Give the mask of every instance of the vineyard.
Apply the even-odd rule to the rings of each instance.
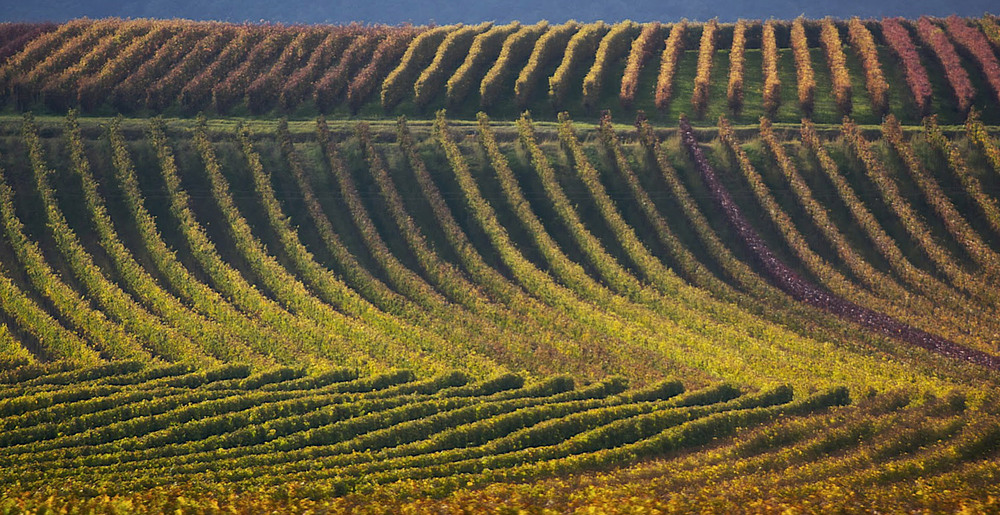
[[[0,512],[186,513],[663,512],[998,511],[1000,498],[1000,19],[983,18],[636,23],[490,24],[421,27],[236,25],[204,22],[102,19],[53,24],[0,24],[0,434]]]
[[[837,123],[847,114],[860,123],[879,123],[889,112],[905,123],[919,123],[923,116],[935,114],[946,124],[962,124],[970,108],[977,108],[987,123],[1000,123],[1000,21],[988,15],[981,18],[850,20],[809,20],[721,23],[568,23],[448,25],[427,27],[238,25],[207,22],[102,19],[73,21],[63,24],[4,24],[0,29],[0,104],[12,110],[62,113],[73,107],[86,114],[166,114],[186,117],[201,112],[217,115],[254,116],[395,118],[398,114],[425,119],[444,107],[456,118],[472,119],[480,109],[496,119],[514,120],[527,108],[539,119],[553,119],[564,110],[578,119],[597,120],[605,108],[630,117],[642,110],[651,120],[671,123],[684,112],[707,124],[722,114],[740,123],[754,123],[762,114],[777,122],[797,122],[805,116],[818,123]]]

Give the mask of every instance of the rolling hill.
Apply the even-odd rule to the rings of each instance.
[[[997,509],[1000,264],[1000,75],[997,19],[984,18],[652,24],[476,25],[425,27],[239,25],[120,19],[0,25],[0,222],[0,506],[7,512],[256,512],[711,511],[989,511]]]

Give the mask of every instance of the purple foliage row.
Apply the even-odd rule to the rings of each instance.
[[[1000,371],[1000,358],[977,350],[967,348],[948,340],[913,327],[884,314],[868,309],[829,293],[799,276],[775,255],[743,215],[699,148],[691,126],[685,117],[681,117],[680,124],[681,138],[697,167],[700,175],[709,189],[716,204],[722,211],[728,224],[732,227],[775,285],[797,300],[807,303],[873,330],[899,340],[946,356],[963,360]]]

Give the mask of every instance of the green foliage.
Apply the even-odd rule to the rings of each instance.
[[[264,381],[225,387],[227,373],[203,375],[204,381],[166,384],[152,379],[120,392],[110,391],[85,399],[35,407],[5,424],[0,434],[4,468],[0,475],[0,489],[28,488],[57,478],[73,492],[89,478],[91,492],[112,494],[197,478],[223,490],[252,484],[276,496],[287,481],[329,484],[341,492],[400,481],[460,474],[490,477],[505,470],[523,479],[586,469],[628,460],[656,449],[696,449],[711,438],[793,414],[809,415],[847,402],[843,390],[826,391],[794,402],[791,387],[781,386],[746,395],[726,383],[688,392],[675,380],[630,390],[625,380],[613,377],[578,389],[557,376],[532,383],[513,375],[468,385],[464,374],[447,373],[422,381],[407,372],[361,378],[313,387],[279,369],[263,370],[259,376],[276,385],[296,383],[300,387],[263,391]],[[96,368],[78,374],[114,383],[136,371],[132,369]],[[65,384],[63,391],[79,389]]]
[[[139,506],[168,507],[157,495],[221,500],[221,506],[357,508],[362,500],[399,509],[416,497],[447,495],[466,506],[530,483],[583,495],[557,481],[610,477],[635,486],[640,476],[687,508],[693,496],[751,503],[757,484],[783,499],[811,498],[814,483],[869,494],[908,481],[940,481],[963,493],[993,472],[982,458],[996,452],[995,366],[969,357],[996,354],[995,235],[989,199],[996,135],[973,116],[965,134],[931,119],[915,130],[889,117],[879,131],[847,120],[840,130],[807,122],[793,128],[765,119],[753,128],[728,124],[696,134],[725,188],[743,187],[735,202],[787,267],[855,303],[946,339],[967,354],[942,355],[801,304],[768,282],[765,268],[740,247],[673,132],[641,119],[637,131],[614,126],[609,115],[590,128],[561,113],[556,126],[524,115],[515,123],[448,120],[442,112],[427,122],[216,120],[35,119],[0,127],[4,243],[0,248],[0,494],[31,508],[132,500]],[[726,102],[708,102],[707,113],[730,108]],[[616,482],[593,491],[621,495]],[[686,58],[682,70],[693,75],[696,62]],[[531,493],[513,501],[534,507]]]

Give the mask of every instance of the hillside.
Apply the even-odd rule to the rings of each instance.
[[[62,112],[71,106],[93,114],[135,113],[189,116],[202,111],[216,115],[315,117],[318,113],[340,117],[391,118],[401,114],[422,118],[445,106],[455,118],[472,119],[480,109],[496,119],[514,120],[527,108],[541,121],[566,110],[576,119],[596,120],[604,108],[631,119],[639,109],[653,120],[672,124],[681,113],[691,113],[701,126],[725,114],[739,123],[752,123],[765,114],[777,122],[796,122],[806,116],[819,123],[839,123],[845,114],[862,123],[877,123],[890,112],[906,123],[918,123],[923,116],[936,113],[944,124],[960,124],[971,107],[977,108],[987,123],[1000,124],[1000,68],[994,50],[1000,46],[1000,26],[993,16],[971,19],[953,17],[943,19],[861,21],[807,20],[736,23],[614,24],[595,23],[419,26],[238,25],[207,22],[100,19],[71,21],[60,25],[4,24],[0,29],[0,98],[9,109]]]
[[[0,231],[0,508],[4,513],[67,512],[560,512],[997,511],[1000,442],[1000,95],[996,18],[646,24],[484,25],[420,27],[234,25],[177,21],[76,20],[62,25],[0,24]]]
[[[43,408],[15,408],[39,430],[54,431],[68,413],[92,413],[97,422],[122,409],[81,400],[96,394],[110,400],[133,390],[98,386],[127,380],[151,392],[170,386],[165,378],[204,368],[208,377],[156,395],[205,395],[197,392],[302,384],[298,396],[269,395],[235,406],[205,404],[208,432],[182,432],[171,438],[183,455],[207,448],[197,442],[248,416],[266,410],[249,425],[265,431],[274,415],[316,429],[318,404],[287,412],[279,403],[316,398],[302,374],[330,377],[406,368],[438,385],[511,376],[538,382],[561,372],[588,383],[617,375],[640,387],[682,377],[677,385],[698,390],[721,380],[764,394],[778,384],[792,383],[795,402],[812,403],[810,392],[842,388],[856,401],[893,392],[892,403],[922,411],[926,394],[971,404],[961,426],[991,415],[997,370],[993,283],[997,232],[992,223],[996,139],[970,119],[971,135],[944,135],[935,124],[901,133],[892,118],[878,131],[806,125],[801,134],[763,124],[738,136],[725,122],[697,145],[719,180],[705,182],[677,130],[574,125],[568,118],[554,127],[522,118],[517,124],[418,122],[392,124],[248,122],[236,126],[203,120],[36,120],[7,123],[2,135],[5,359],[28,364],[9,375],[6,397],[15,405],[48,398]],[[896,325],[860,324],[833,301],[816,303],[784,282],[716,202],[728,194],[750,229],[792,278]],[[53,449],[118,441],[119,437],[25,445],[25,429],[5,428],[12,476],[40,488],[15,468],[51,461],[55,468],[36,478],[45,482],[69,465]],[[76,473],[99,474],[109,486],[78,491],[121,494],[162,484],[155,474],[123,491],[95,460]],[[514,477],[531,478],[603,464],[572,451],[573,460]],[[68,361],[90,365],[112,359],[81,382],[62,372]],[[122,435],[137,439],[158,428],[132,425]],[[239,453],[264,453],[278,433]],[[223,492],[244,483],[211,474]],[[798,419],[768,414],[768,427]],[[917,209],[956,215],[905,217]],[[958,461],[973,467],[984,455],[974,453]],[[144,372],[133,360],[165,363]],[[474,485],[493,476],[469,469]],[[187,408],[165,405],[163,418]],[[96,421],[97,425],[81,434],[106,434]],[[430,439],[442,427],[420,433]]]

